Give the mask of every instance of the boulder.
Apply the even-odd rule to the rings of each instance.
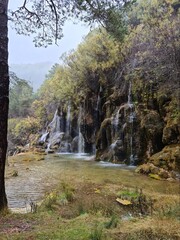
[[[155,154],[150,157],[149,162],[155,165],[155,166],[163,168],[167,170],[171,170],[180,171],[180,146],[177,144],[172,144],[174,145],[170,145],[163,148],[162,151],[159,152]]]

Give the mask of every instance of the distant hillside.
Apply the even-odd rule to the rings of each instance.
[[[10,71],[15,72],[18,77],[26,80],[30,82],[32,85],[34,92],[40,87],[43,82],[45,78],[45,75],[48,74],[48,73],[51,68],[53,64],[54,63],[46,62],[41,62],[43,63],[27,64],[11,64],[10,67]]]

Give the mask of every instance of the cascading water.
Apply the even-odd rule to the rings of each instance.
[[[40,143],[45,143],[47,140],[48,138],[48,142],[49,142],[47,147],[48,151],[50,148],[52,136],[57,132],[60,132],[60,117],[58,115],[58,111],[57,109],[54,115],[53,119],[49,125],[48,124],[47,130],[41,137],[39,140]]]
[[[56,110],[56,111],[53,118],[52,122],[48,125],[48,128],[50,128],[51,133],[58,132],[60,132],[61,127],[60,124],[60,116],[58,114],[58,110]]]
[[[84,152],[84,146],[85,144],[83,136],[81,132],[81,127],[80,127],[83,115],[83,110],[81,105],[79,109],[78,122],[78,154],[83,154]]]
[[[128,96],[128,103],[129,105],[133,105],[132,102],[132,84],[130,81],[129,85]]]
[[[134,106],[132,100],[132,85],[130,82],[128,92],[128,98],[127,102],[123,104],[118,108],[115,111],[111,122],[112,128],[113,137],[113,141],[110,146],[109,150],[113,155],[115,160],[117,156],[117,158],[122,161],[125,159],[129,159],[128,160],[129,165],[134,165],[135,157],[134,158],[133,145],[133,133],[134,125],[133,127],[135,117]]]
[[[65,114],[62,110],[59,115],[59,110],[56,110],[52,121],[51,121],[47,127],[47,131],[43,134],[39,140],[39,142],[41,145],[45,143],[46,143],[46,152],[50,153],[56,151],[54,150],[61,152],[71,152],[71,106],[72,105],[68,104],[67,112],[66,116]]]
[[[47,138],[48,138],[49,132],[47,131],[44,133],[43,133],[39,140],[40,143],[42,143],[46,142]]]
[[[67,109],[66,125],[66,135],[69,136],[71,131],[71,106],[69,103]]]
[[[114,134],[116,134],[118,130],[119,122],[119,113],[120,109],[118,109],[116,113],[112,119],[112,123],[114,131]]]
[[[58,110],[57,109],[54,115],[53,119],[49,125],[48,126],[49,137],[47,147],[46,152],[51,153],[49,152],[53,152],[53,150],[51,150],[51,147],[56,145],[60,143],[62,139],[64,134],[61,130],[61,118],[58,114]]]
[[[133,124],[135,116],[134,109],[133,110],[134,106],[132,100],[132,84],[130,81],[129,85],[128,98],[128,103],[127,103],[130,110],[130,112],[128,118],[128,122],[130,127],[129,134],[129,141],[130,155],[129,157],[130,165],[134,165],[134,161],[133,148]]]

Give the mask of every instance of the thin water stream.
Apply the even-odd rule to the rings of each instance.
[[[146,189],[151,192],[159,192],[163,194],[177,194],[178,188],[178,183],[172,183],[165,181],[158,181],[135,173],[134,168],[119,164],[115,164],[104,162],[94,162],[91,157],[68,154],[61,154],[59,155],[47,155],[44,161],[24,163],[15,163],[15,167],[18,172],[18,176],[9,178],[6,179],[6,190],[10,209],[14,211],[27,212],[30,201],[37,202],[43,199],[44,194],[52,189],[59,183],[67,180],[72,182],[76,180],[83,181],[89,181],[93,183],[105,184],[108,181],[114,184],[124,185],[128,187],[138,187],[144,189]]]

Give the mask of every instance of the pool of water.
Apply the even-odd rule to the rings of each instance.
[[[116,164],[105,162],[94,162],[92,156],[86,155],[58,154],[56,155],[47,155],[44,161],[36,162],[28,162],[15,163],[15,167],[18,172],[18,176],[9,178],[6,179],[6,191],[8,200],[9,208],[15,211],[25,212],[29,211],[30,202],[37,202],[41,201],[44,195],[63,180],[73,181],[77,179],[81,181],[88,181],[102,184],[106,182],[122,185],[129,187],[136,187],[155,192],[159,192],[163,194],[176,194],[178,191],[178,183],[173,183],[165,181],[158,181],[135,173],[135,167],[131,166],[129,167],[123,164]]]

